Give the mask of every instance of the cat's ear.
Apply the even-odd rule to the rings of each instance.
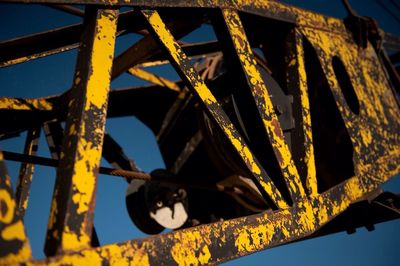
[[[187,197],[187,193],[185,189],[181,188],[179,188],[177,192],[179,198],[181,199],[185,199]]]

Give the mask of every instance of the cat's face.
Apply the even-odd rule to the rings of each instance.
[[[163,185],[159,183],[149,183],[139,180],[133,180],[128,187],[126,202],[128,212],[132,220],[138,228],[144,232],[151,234],[155,234],[161,232],[164,228],[175,229],[182,227],[188,219],[188,206],[187,193],[185,189],[181,187],[172,185]]]
[[[149,191],[148,195],[147,204],[148,208],[150,217],[156,221],[159,224],[166,228],[172,229],[176,229],[180,227],[185,223],[188,218],[187,209],[187,194],[184,188],[169,187],[159,187],[158,185],[156,193]],[[149,190],[153,189],[150,186]],[[150,196],[155,195],[152,197]]]

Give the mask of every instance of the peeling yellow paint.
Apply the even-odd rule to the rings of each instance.
[[[281,168],[287,170],[282,172],[292,197],[296,195],[299,197],[305,197],[305,192],[295,165],[293,161],[288,147],[284,139],[284,136],[277,117],[270,97],[268,93],[268,89],[263,81],[261,75],[256,66],[256,62],[254,58],[252,50],[248,41],[243,27],[237,11],[229,9],[223,9],[224,18],[235,48],[246,75],[250,83],[251,91],[259,109],[259,112],[263,120],[265,128],[276,155]]]
[[[66,249],[73,250],[77,250],[81,248],[88,243],[90,243],[91,239],[90,238],[86,233],[82,232],[80,234],[76,234],[76,233],[71,231],[68,226],[66,226],[63,233],[62,240],[62,246]]]
[[[44,98],[33,99],[23,98],[16,98],[2,97],[4,98],[0,98],[0,110],[4,109],[5,110],[19,110],[23,111],[38,110],[50,111],[53,109],[53,105],[48,99]]]
[[[180,265],[214,264],[219,262],[211,255],[212,247],[217,244],[221,248],[230,247],[233,243],[239,255],[244,255],[270,247],[285,243],[298,237],[303,237],[312,233],[348,207],[351,203],[363,196],[367,192],[362,190],[361,182],[358,178],[353,177],[333,189],[332,193],[318,194],[312,201],[302,200],[295,209],[291,208],[268,213],[257,214],[255,220],[245,217],[187,229],[163,235],[154,236],[150,238],[136,242],[133,240],[122,243],[109,245],[97,248],[93,248],[73,253],[67,253],[55,259],[52,265],[72,264],[77,265],[83,264],[100,265],[102,261],[106,261],[113,265],[127,265],[127,257],[131,258],[135,254],[144,260],[133,259],[137,265],[148,265],[149,256],[155,259],[161,256],[154,244],[171,244],[171,257]],[[395,168],[381,172],[389,177],[400,170],[400,164]],[[48,265],[49,261],[35,261],[33,265]],[[399,161],[399,157],[388,156],[385,160]],[[337,192],[342,192],[341,198],[336,198]],[[210,251],[211,256],[209,259],[207,250]],[[282,234],[282,237],[273,237]],[[365,167],[365,171],[370,170]],[[326,211],[326,215],[321,213]],[[319,221],[315,220],[318,216]]]
[[[116,26],[117,26],[114,11],[110,10],[101,13],[101,14],[97,21],[97,29],[96,38],[94,38],[91,62],[92,70],[93,73],[89,76],[87,85],[88,95],[88,99],[85,109],[89,110],[93,104],[98,109],[104,108],[104,104],[107,100],[110,83],[110,73],[114,49]]]
[[[14,217],[14,213],[16,205],[16,204],[12,197],[7,190],[3,189],[0,189],[0,206],[2,210],[5,210],[5,212],[1,211],[0,214],[0,222],[4,224],[8,224],[11,223]]]
[[[209,261],[211,258],[211,254],[207,245],[206,246],[205,244],[201,250],[199,257],[199,261],[202,265],[206,265]]]
[[[53,198],[51,206],[50,214],[48,224],[48,228],[53,228],[54,224],[55,224],[58,210],[57,207],[57,201],[55,199],[55,195],[53,195]]]
[[[82,138],[79,146],[78,147],[78,153],[80,158],[76,160],[75,167],[76,174],[73,177],[73,187],[74,193],[72,197],[73,202],[78,205],[77,214],[81,214],[87,212],[90,204],[93,200],[96,183],[96,176],[98,172],[99,164],[101,157],[101,147],[95,145],[91,142],[87,142]]]
[[[235,238],[235,245],[237,248],[238,252],[253,252],[257,250],[260,250],[266,247],[271,241],[275,231],[274,225],[271,223],[267,223],[256,227],[250,227],[237,229],[235,233],[234,232]]]
[[[207,246],[208,245],[201,245],[202,239],[203,239],[200,233],[196,231],[191,232],[187,232],[176,237],[177,241],[171,248],[171,255],[172,257],[178,265],[206,265],[211,258],[211,254]]]
[[[314,212],[311,204],[307,201],[303,201],[299,203],[300,209],[298,214],[299,218],[297,222],[299,226],[303,228],[304,231],[312,232],[315,228],[315,221]]]
[[[261,176],[261,171],[260,167],[253,157],[250,151],[226,115],[211,92],[195,70],[191,66],[184,69],[180,69],[191,83],[197,93],[209,109],[228,138],[229,140],[238,152],[248,167],[258,179],[263,187],[269,191],[266,191],[271,198],[277,205],[279,207],[286,207],[287,205],[282,198],[279,192],[269,178]],[[166,29],[165,25],[156,11],[147,11],[149,10],[143,12],[143,13],[162,42],[169,52],[174,61],[179,65],[184,64],[190,64],[182,50],[176,42],[170,32]],[[263,178],[268,179],[266,183]]]
[[[108,94],[110,85],[110,73],[114,51],[115,37],[118,11],[111,10],[102,10],[97,12],[96,25],[91,52],[89,59],[89,69],[85,70],[88,76],[86,85],[80,81],[80,73],[77,69],[75,82],[80,84],[73,88],[73,90],[84,90],[85,95],[82,97],[83,103],[78,102],[79,107],[75,107],[76,99],[72,99],[69,104],[69,108],[83,108],[81,115],[80,121],[73,121],[66,125],[70,128],[66,129],[69,139],[65,148],[74,150],[73,159],[72,170],[71,183],[69,198],[76,207],[76,213],[72,213],[72,204],[68,203],[69,213],[64,217],[65,221],[58,221],[64,224],[64,228],[53,228],[57,225],[55,222],[60,213],[56,197],[54,196],[48,225],[49,231],[48,237],[61,241],[59,249],[66,250],[76,250],[81,248],[90,246],[91,236],[90,238],[91,230],[88,225],[91,216],[89,213],[94,207],[97,174],[101,157],[104,130],[106,115]],[[75,225],[78,229],[70,230],[70,224],[75,222],[74,215],[82,217],[81,224]],[[76,143],[70,140],[76,136]],[[60,158],[65,159],[63,152]],[[76,147],[71,147],[71,145],[76,145]]]
[[[15,240],[16,239],[21,241],[25,241],[26,238],[24,230],[24,226],[21,220],[18,220],[17,222],[8,226],[2,231],[1,232],[1,238],[7,241]]]
[[[77,132],[75,124],[72,124],[69,129],[68,133],[69,135],[73,135],[77,133]]]
[[[37,53],[32,55],[26,56],[21,57],[6,61],[2,62],[0,62],[0,68],[14,65],[22,63],[44,57],[68,51],[77,47],[78,46],[77,44],[73,44],[73,45],[66,46],[48,51]]]
[[[179,87],[176,83],[169,80],[165,78],[161,77],[137,67],[133,67],[128,70],[129,73],[139,78],[160,86],[165,87],[177,92],[181,92]]]
[[[318,219],[318,222],[321,224],[323,224],[327,222],[329,217],[328,214],[327,210],[326,205],[321,199],[319,207],[314,209],[314,213],[315,213]]]
[[[300,92],[300,98],[302,109],[302,118],[303,122],[302,124],[304,135],[304,142],[309,144],[305,146],[305,153],[304,160],[307,168],[306,186],[311,196],[318,194],[316,173],[315,162],[313,141],[312,132],[312,127],[310,109],[310,105],[308,92],[307,79],[307,75],[305,70],[304,53],[303,45],[300,33],[296,29],[295,36],[295,45],[296,49],[295,54],[296,58],[291,61],[290,65],[297,67],[298,75],[298,84]]]
[[[11,253],[9,254],[4,257],[0,257],[0,265],[20,265],[20,263],[24,261],[28,261],[31,257],[31,252],[30,245],[25,241],[22,246],[18,253]]]
[[[361,134],[361,136],[365,146],[369,146],[372,142],[372,135],[368,128],[367,130],[366,128],[364,129],[360,132]]]
[[[80,245],[91,241],[85,233],[74,234],[67,226],[63,241],[68,242],[67,246],[74,250],[57,257],[33,263],[54,265],[65,264],[79,265],[83,264],[100,265],[105,261],[113,265],[149,265],[149,256],[158,256],[155,246],[148,246],[156,241],[172,243],[171,256],[181,265],[194,265],[218,262],[212,255],[212,236],[218,235],[217,243],[221,248],[232,244],[232,235],[226,235],[234,229],[234,243],[238,252],[242,255],[286,242],[295,237],[301,237],[312,233],[331,219],[345,210],[352,203],[374,189],[400,170],[399,159],[400,154],[398,133],[389,130],[390,120],[399,121],[399,111],[394,101],[381,68],[377,77],[370,76],[377,60],[371,45],[363,55],[343,37],[339,37],[332,33],[323,33],[313,27],[302,31],[308,39],[325,54],[322,59],[328,59],[333,55],[339,55],[347,67],[353,62],[359,62],[365,79],[365,86],[353,84],[358,98],[363,105],[360,113],[363,119],[353,121],[355,116],[350,114],[341,101],[336,79],[332,73],[331,66],[326,66],[325,70],[336,97],[337,102],[348,129],[361,128],[361,132],[352,135],[356,159],[367,145],[371,152],[370,157],[379,147],[374,138],[374,132],[379,132],[386,155],[366,164],[357,165],[357,177],[353,177],[329,191],[318,195],[312,145],[306,153],[306,160],[308,167],[307,186],[312,193],[310,201],[304,198],[292,208],[274,211],[269,221],[266,213],[256,215],[258,225],[254,225],[252,219],[242,218],[175,232],[165,236],[157,236],[136,242],[132,241],[96,248]],[[73,179],[73,202],[77,204],[79,213],[84,213],[91,205],[94,196],[95,174],[101,152],[93,142],[80,142],[79,157],[83,154],[87,157],[77,161],[75,178],[81,177],[85,180]],[[223,129],[250,169],[256,175],[262,174],[260,168],[247,146],[229,122]],[[298,25],[304,26],[322,25],[345,33],[343,23],[338,20],[331,19],[297,10],[298,14]],[[211,111],[220,108],[215,98],[193,69],[189,68],[191,72],[186,73],[205,104],[213,105]],[[187,58],[162,24],[161,18],[157,17],[155,28],[161,30],[158,34],[166,35],[171,51],[177,63]],[[281,167],[286,168],[291,175],[284,178],[296,177],[295,170],[291,165],[290,153],[285,152],[285,140],[272,138],[275,146],[282,151],[282,162]],[[26,241],[18,254],[11,254],[4,258],[0,258],[0,264],[7,264],[29,260],[30,251]],[[263,8],[279,6],[284,10],[293,10],[272,1],[236,1],[233,5],[242,8],[248,6]],[[262,177],[257,176],[265,191],[270,195],[280,208],[287,207],[272,182],[263,182]],[[307,95],[304,63],[299,55],[297,62],[300,72],[301,98],[302,106],[309,106]],[[259,80],[255,63],[244,54],[239,55],[249,73],[249,80],[252,85],[257,85]],[[3,238],[23,239],[23,223],[17,222],[1,232]],[[93,106],[101,109],[105,108],[106,93],[91,97],[86,103],[87,111]],[[0,190],[0,200],[13,210],[16,205],[6,190]],[[28,108],[25,106],[19,107],[16,100],[4,100],[0,105],[3,109]],[[288,187],[293,193],[298,193],[302,187],[297,181],[289,180]],[[13,218],[8,212],[0,217],[1,221],[11,223]],[[311,128],[310,114],[303,113],[304,124]],[[269,102],[264,100],[266,113],[274,115]],[[85,123],[77,131],[74,127],[72,134],[82,134],[85,130]],[[351,66],[348,70],[351,78],[358,74]],[[38,101],[35,108],[51,108]],[[311,130],[305,130],[307,140],[312,140]],[[371,181],[370,170],[380,174]],[[283,234],[278,243],[274,240],[273,235]],[[98,51],[110,52],[109,47],[99,47]],[[224,229],[217,233],[210,233],[217,226]],[[57,204],[53,201],[52,213],[57,213]],[[96,77],[91,86],[96,87],[99,81]],[[288,65],[296,64],[296,60],[290,60]],[[97,129],[95,133],[100,135],[103,129]],[[48,224],[54,224],[55,220],[50,219]],[[390,161],[395,166],[390,166],[385,160]],[[296,47],[301,55],[302,47]],[[269,122],[266,118],[265,125],[267,129]],[[100,65],[101,59],[94,64]],[[219,4],[218,0],[211,3]],[[7,178],[5,183],[10,184]]]

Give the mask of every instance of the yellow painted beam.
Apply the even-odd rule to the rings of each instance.
[[[157,11],[144,10],[143,13],[150,25],[156,36],[168,52],[177,71],[182,73],[186,80],[185,81],[193,88],[193,92],[198,96],[205,105],[211,115],[222,130],[254,176],[258,181],[263,189],[276,205],[277,207],[282,208],[287,207],[287,203],[283,199],[280,193],[260,164],[253,155],[245,142],[227,116],[214,96],[199,75],[191,65],[190,61],[166,27]]]
[[[17,98],[3,97],[1,98],[0,99],[0,110],[18,110],[27,111],[36,110],[45,111],[49,111],[53,110],[53,103],[49,100],[52,98],[27,99],[29,98]]]
[[[28,261],[27,265],[60,265],[71,264],[76,265],[80,264],[101,265],[105,263],[112,265],[205,265],[216,264],[289,242],[308,236],[319,229],[329,221],[347,209],[351,204],[360,199],[367,193],[374,190],[364,190],[363,184],[373,176],[369,175],[376,166],[372,164],[370,168],[365,168],[365,174],[360,179],[354,177],[321,194],[315,195],[311,200],[303,199],[294,206],[290,208],[273,212],[269,212],[203,225],[154,236],[146,239],[132,240],[103,246],[96,248],[87,248],[40,261]],[[378,185],[400,171],[400,154],[392,154],[387,157],[383,157],[378,163],[387,162],[393,167],[378,167],[383,178],[374,184]]]
[[[78,61],[71,96],[65,130],[62,150],[60,158],[48,227],[47,238],[45,250],[47,254],[52,255],[56,253],[79,249],[90,246],[93,223],[93,216],[95,201],[96,182],[101,158],[110,82],[110,76],[114,51],[118,11],[114,10],[98,9],[89,7],[85,13],[86,19],[85,31],[82,37],[82,43],[78,56]]]
[[[350,39],[343,36],[333,34],[329,32],[312,30],[308,28],[299,28],[300,33],[311,43],[317,55],[324,73],[326,77],[352,143],[353,149],[353,158],[354,168],[357,178],[364,168],[376,163],[382,157],[392,153],[396,154],[400,153],[400,123],[400,109],[395,99],[385,72],[373,47],[369,44],[367,48],[362,50]],[[343,90],[340,85],[332,64],[333,56],[342,62],[348,75],[355,94],[360,106],[358,115],[352,111],[344,95]],[[376,172],[376,178],[380,178],[380,174]]]
[[[288,86],[290,90],[296,92],[300,98],[301,108],[301,120],[304,145],[304,158],[302,158],[306,169],[305,184],[309,195],[316,195],[318,192],[318,186],[317,182],[315,160],[313,140],[311,117],[310,105],[307,81],[307,76],[305,68],[303,40],[300,32],[296,29],[290,33],[289,51],[286,57]]]
[[[132,75],[149,82],[160,86],[165,87],[174,91],[180,92],[180,88],[179,87],[176,83],[165,78],[161,77],[149,72],[142,69],[142,68],[137,67],[133,67],[128,70],[128,72]]]
[[[258,69],[256,61],[249,43],[239,16],[237,11],[229,9],[223,9],[222,14],[239,61],[251,91],[271,144],[280,167],[287,186],[293,200],[297,201],[301,198],[305,196],[305,192],[288,146],[284,138],[283,132],[274,108],[270,95]]]
[[[16,191],[16,196],[17,212],[20,218],[23,219],[26,209],[27,209],[30,191],[30,188],[33,176],[34,170],[34,164],[26,163],[21,163],[20,169]],[[24,151],[24,154],[29,155],[36,155],[40,134],[40,126],[39,128],[35,128],[28,130]]]
[[[0,62],[0,68],[5,67],[11,66],[22,63],[32,60],[48,56],[64,52],[74,49],[78,46],[76,45],[70,45],[58,49],[50,50],[45,52],[41,52],[36,54],[21,57],[6,61],[2,62]]]

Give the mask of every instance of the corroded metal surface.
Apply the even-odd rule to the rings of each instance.
[[[297,201],[306,195],[302,185],[296,168],[290,154],[288,145],[285,141],[282,128],[281,127],[273,105],[271,97],[259,71],[256,69],[256,62],[250,45],[248,41],[241,21],[237,12],[232,10],[224,9],[222,13],[229,34],[229,38],[234,48],[235,54],[240,63],[248,85],[249,85],[257,107],[265,128],[265,130],[268,135],[273,148],[284,178],[290,193],[293,200]]]
[[[265,249],[316,235],[322,227],[341,215],[355,202],[366,199],[391,177],[400,172],[400,112],[391,75],[387,75],[388,60],[381,64],[383,52],[368,42],[365,48],[359,47],[342,21],[272,1],[162,1],[28,0],[27,3],[87,4],[84,23],[2,43],[0,47],[21,46],[37,43],[34,49],[23,54],[15,52],[0,60],[2,67],[75,48],[82,32],[73,87],[63,95],[38,99],[0,98],[0,117],[6,121],[9,114],[25,124],[2,125],[0,134],[5,137],[30,129],[24,154],[3,153],[24,162],[15,198],[0,153],[0,264],[23,263],[31,265],[101,264],[160,265],[203,265],[219,263]],[[103,157],[115,165],[116,170],[100,167],[106,118],[135,115],[146,124],[163,142],[169,125],[175,123],[181,107],[192,100],[192,96],[203,113],[214,123],[252,178],[270,208],[260,213],[187,228],[160,235],[97,247],[91,247],[97,174],[101,172],[151,181],[152,175],[130,171],[138,169],[109,135],[105,137]],[[254,107],[262,122],[262,134],[270,144],[283,180],[273,176],[267,162],[261,162],[245,130],[227,110],[211,81],[192,65],[191,57],[207,56],[217,52],[222,54],[234,71],[253,99],[247,104]],[[46,243],[46,259],[36,260],[32,258],[22,219],[28,197],[34,162],[57,167],[57,177],[50,214]],[[262,75],[261,64],[281,74],[277,78],[283,89],[293,96],[295,131],[283,131],[273,90]],[[345,152],[345,174],[330,173],[332,165],[322,160],[329,157],[321,146],[321,135],[331,137],[323,128],[330,123],[338,124],[332,128],[336,146],[345,147],[331,152]],[[268,43],[277,42],[285,52],[276,51],[281,61],[276,61],[268,46],[262,49],[267,60],[257,58],[255,49],[265,42],[251,26],[261,22],[280,26],[283,33],[277,34],[273,28],[267,33],[277,37]],[[125,72],[129,73],[154,84],[154,86],[111,91],[108,103],[110,81]],[[183,43],[178,40],[211,20],[219,40],[205,43]],[[142,33],[143,37],[114,59],[114,42],[119,33],[126,30]],[[173,82],[147,71],[146,66],[171,63],[183,81]],[[34,156],[39,124],[44,128],[53,160]],[[135,22],[133,27],[117,21],[119,6],[139,7],[125,16]],[[40,47],[43,39],[70,31],[70,36],[57,43],[50,42],[47,46]],[[191,143],[198,147],[205,138],[198,129],[184,144]],[[185,157],[183,165],[192,153],[183,149],[177,158]],[[316,113],[333,120],[321,124]],[[327,111],[317,104],[320,99],[327,104]],[[172,171],[178,173],[182,165],[173,164]],[[392,49],[396,49],[395,38],[390,37]],[[148,102],[158,107],[159,112],[153,114],[154,109]],[[171,179],[181,184],[186,180]],[[223,193],[225,188],[213,187]],[[66,120],[65,131],[60,125]],[[187,10],[189,14],[176,15]]]
[[[226,115],[213,95],[199,75],[190,64],[188,57],[184,53],[165,26],[158,13],[155,11],[145,10],[147,11],[142,11],[154,31],[155,34],[162,44],[168,51],[178,72],[182,75],[184,80],[195,90],[194,93],[196,93],[228,138],[237,151],[243,159],[249,169],[258,180],[264,190],[278,207],[284,207],[287,205],[282,198],[279,192],[259,163],[253,156],[246,144]]]
[[[45,250],[48,255],[52,255],[56,253],[85,247],[90,245],[93,222],[93,211],[95,196],[96,181],[101,155],[106,115],[112,58],[114,46],[118,11],[110,10],[95,10],[87,9],[87,25],[83,35],[83,43],[78,56],[78,65],[80,65],[75,74],[74,83],[71,93],[72,97],[69,104],[68,117],[66,123],[66,136],[63,141],[63,147],[60,158],[49,221]]]
[[[146,71],[138,67],[133,67],[128,70],[129,73],[139,78],[150,82],[151,83],[168,88],[174,91],[175,91],[179,92],[180,90],[179,86],[174,82],[162,77],[156,75]]]
[[[17,211],[18,215],[23,219],[26,209],[27,209],[30,191],[30,188],[32,181],[34,170],[34,164],[22,163],[20,169],[16,191],[16,195]],[[36,155],[40,133],[40,128],[35,128],[28,131],[26,142],[24,150],[24,153],[30,155]]]
[[[305,187],[310,195],[314,195],[317,194],[317,181],[315,165],[315,159],[313,143],[311,118],[309,96],[308,98],[307,79],[304,58],[304,51],[302,43],[302,36],[297,30],[293,30],[288,41],[288,48],[289,52],[286,57],[287,73],[287,83],[291,88],[288,88],[301,96],[297,106],[301,106],[301,113],[299,119],[303,122],[302,131],[303,135],[304,151],[303,159],[304,165],[298,166],[299,172],[302,171],[302,173],[306,178]]]

